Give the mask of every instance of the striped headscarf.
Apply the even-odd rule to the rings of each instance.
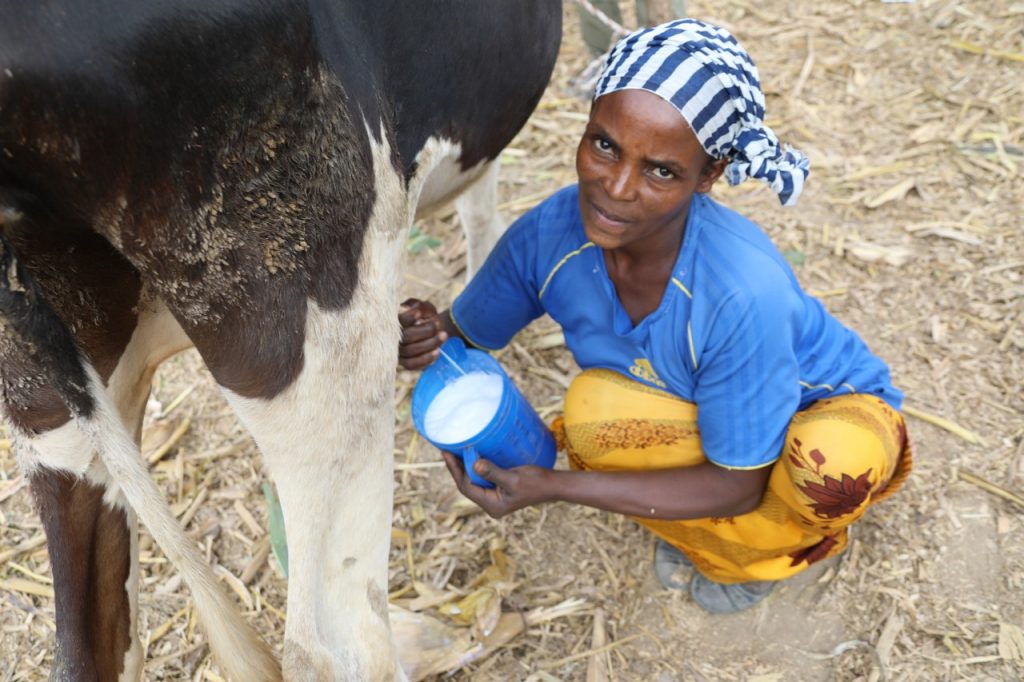
[[[610,52],[596,86],[595,99],[609,93],[626,89],[641,89],[654,93],[673,105],[688,123],[706,152],[714,158],[730,160],[724,173],[730,185],[736,185],[749,177],[764,180],[778,196],[783,205],[795,205],[809,173],[809,161],[803,153],[779,143],[778,138],[764,123],[765,101],[756,67],[747,53],[732,35],[724,29],[693,19],[682,19],[651,28],[641,29],[621,39]]]

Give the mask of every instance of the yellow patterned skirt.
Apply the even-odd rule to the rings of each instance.
[[[802,571],[811,564],[841,552],[847,546],[847,527],[863,515],[868,506],[891,495],[904,483],[911,470],[911,451],[902,416],[877,396],[854,394],[821,400],[793,417],[780,458],[775,463],[759,508],[742,516],[671,521],[636,518],[637,522],[685,553],[704,576],[721,583],[784,579]],[[696,419],[697,406],[608,370],[586,370],[575,379],[566,395],[564,415],[552,427],[573,468],[598,471],[651,470],[692,466],[705,461]]]

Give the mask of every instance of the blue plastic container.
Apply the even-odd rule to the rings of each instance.
[[[442,347],[443,352],[461,368],[462,372],[443,356],[423,371],[413,391],[412,404],[412,418],[417,431],[436,447],[461,456],[470,479],[478,486],[493,488],[493,484],[478,476],[473,470],[474,464],[481,456],[502,468],[530,465],[552,468],[556,458],[556,446],[552,435],[539,416],[512,382],[497,361],[485,352],[467,348],[461,339],[451,338]],[[427,436],[423,425],[429,405],[446,385],[462,376],[463,372],[481,372],[498,375],[502,378],[503,389],[499,407],[490,422],[476,435],[462,442],[446,443],[435,441]]]

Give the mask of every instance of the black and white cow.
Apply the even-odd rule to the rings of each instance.
[[[396,361],[398,272],[405,239],[415,215],[470,188],[456,203],[465,224],[494,238],[494,159],[525,122],[548,81],[559,45],[562,4],[554,0],[0,0],[0,400],[47,533],[56,595],[57,645],[53,680],[138,680],[143,656],[136,630],[138,572],[135,518],[142,520],[190,586],[215,656],[235,681],[302,680],[373,680],[400,677],[387,620],[387,566],[392,493],[392,393]],[[258,444],[283,503],[292,556],[284,659],[280,665],[246,625],[168,509],[140,459],[137,443],[151,378],[161,360],[193,344]]]

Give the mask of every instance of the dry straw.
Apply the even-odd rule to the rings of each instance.
[[[811,154],[813,175],[798,208],[782,211],[757,184],[715,188],[716,197],[759,222],[793,261],[798,278],[891,364],[895,380],[908,394],[908,426],[918,460],[906,489],[867,513],[842,559],[782,585],[765,607],[724,620],[703,614],[684,596],[662,591],[651,578],[650,539],[627,518],[556,504],[525,511],[497,523],[458,497],[435,452],[413,436],[407,413],[414,374],[400,371],[396,388],[396,488],[390,585],[393,607],[419,636],[430,622],[442,645],[416,649],[427,672],[462,667],[442,680],[779,680],[1020,679],[1024,673],[1024,507],[1024,232],[1021,209],[1024,204],[1024,72],[1021,63],[1024,8],[1017,2],[965,3],[954,0],[920,0],[911,3],[739,0],[717,3],[690,0],[692,15],[729,26],[758,62],[767,94],[769,121],[781,137]],[[258,454],[192,353],[161,369],[147,421],[145,450],[156,480],[253,625],[279,646],[283,638],[287,584],[273,554]],[[0,677],[43,681],[52,663],[54,633],[51,573],[42,531],[4,432],[0,437]],[[569,83],[590,60],[577,35],[575,9],[566,4],[566,39],[553,82],[531,121],[505,154],[500,203],[509,219],[575,178],[572,160],[589,104],[569,93]],[[219,680],[179,577],[142,529],[140,626],[148,657],[146,679]],[[497,356],[545,417],[557,414],[566,383],[576,371],[557,327],[542,319]],[[419,226],[442,245],[410,257],[402,292],[447,304],[463,277],[464,245],[453,210],[446,208]],[[632,3],[623,3],[624,23],[631,25]]]

